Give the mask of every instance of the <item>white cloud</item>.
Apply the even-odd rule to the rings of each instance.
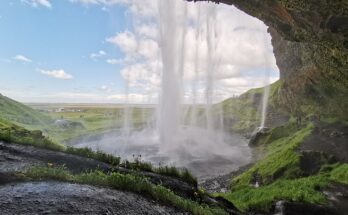
[[[20,61],[28,63],[31,63],[33,61],[27,57],[26,57],[23,55],[16,55],[16,56],[12,58],[15,60]]]
[[[90,56],[91,59],[96,60],[98,58],[102,57],[106,55],[106,52],[102,50],[98,51],[100,52],[95,53],[91,53]]]
[[[70,0],[70,2],[75,3],[79,3],[85,5],[98,5],[102,6],[102,9],[105,10],[106,8],[106,7],[115,5],[120,4],[126,4],[130,1],[128,0]]]
[[[159,56],[158,54],[159,50],[158,43],[156,40],[148,38],[141,37],[137,37],[134,33],[131,32],[126,30],[126,31],[119,33],[112,37],[107,38],[106,41],[114,45],[120,49],[125,55],[124,59],[120,61],[125,63],[134,62],[141,60],[157,60]]]
[[[107,38],[106,41],[113,44],[113,45],[118,46],[121,50],[127,54],[133,53],[136,51],[137,47],[137,41],[134,34],[133,33],[128,31],[124,31],[124,32],[119,33],[112,37]]]
[[[118,64],[122,62],[122,60],[116,59],[108,59],[105,61],[109,64],[113,64],[112,65]]]
[[[50,1],[48,0],[21,0],[21,2],[22,2],[29,5],[33,7],[43,6],[48,8],[52,8],[52,5]]]
[[[135,93],[131,93],[127,95],[123,94],[115,94],[107,96],[107,100],[114,103],[119,103],[123,104],[128,102],[129,103],[134,104],[149,103],[149,95],[145,94]]]
[[[72,75],[67,73],[63,70],[59,69],[61,70],[38,70],[42,73],[41,74],[52,77],[57,79],[61,79],[66,80],[73,79],[73,76]]]
[[[105,85],[102,85],[100,88],[100,90],[107,91],[108,89],[109,88]]]

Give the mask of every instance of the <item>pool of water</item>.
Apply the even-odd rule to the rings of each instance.
[[[246,139],[240,135],[217,131],[208,131],[201,128],[187,127],[183,127],[171,141],[170,139],[170,144],[161,144],[159,136],[155,130],[147,129],[139,131],[133,131],[127,134],[117,131],[75,141],[74,147],[89,147],[95,150],[97,149],[105,152],[119,156],[124,159],[133,160],[137,157],[143,161],[150,162],[154,165],[174,165],[178,167],[187,167],[200,181],[229,173],[250,162],[252,155]]]

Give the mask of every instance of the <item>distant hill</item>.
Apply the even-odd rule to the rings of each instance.
[[[43,114],[23,104],[0,94],[0,119],[3,119],[10,122],[21,125],[25,127],[38,126],[40,127],[46,125],[52,121],[50,117]]]

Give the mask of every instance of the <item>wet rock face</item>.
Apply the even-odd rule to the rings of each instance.
[[[303,172],[305,176],[313,175],[317,174],[320,170],[323,165],[326,164],[331,164],[336,162],[335,158],[331,156],[329,156],[322,152],[310,151],[302,151],[300,154],[300,167]]]
[[[252,16],[262,20],[265,24],[269,26],[269,31],[272,36],[272,43],[276,59],[277,65],[280,71],[280,79],[284,82],[281,93],[281,101],[286,106],[291,106],[289,111],[296,112],[303,103],[309,101],[313,106],[317,105],[324,108],[326,113],[340,113],[344,116],[348,107],[348,101],[343,99],[348,92],[348,69],[348,47],[348,2],[344,0],[327,1],[279,0],[270,0],[266,1],[254,0],[213,0],[213,2],[233,5]]]
[[[76,214],[94,214],[98,215],[111,214],[119,215],[128,214],[132,215],[141,214],[161,214],[172,215],[176,214],[181,215],[188,214],[172,207],[164,206],[157,203],[152,200],[133,193],[85,185],[57,182],[28,182],[15,185],[11,184],[0,186],[0,208],[1,214]]]
[[[257,146],[260,142],[262,139],[262,138],[266,137],[269,133],[270,129],[266,127],[258,127],[252,134],[250,139],[249,144],[250,147]]]
[[[276,214],[289,215],[297,215],[301,214],[312,215],[342,215],[340,212],[335,209],[331,207],[321,206],[312,204],[300,203],[281,201],[280,201],[276,203],[275,210]]]

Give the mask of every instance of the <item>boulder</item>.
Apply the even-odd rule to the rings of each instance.
[[[250,147],[255,146],[257,146],[262,138],[268,135],[270,130],[269,128],[265,127],[260,127],[256,128],[254,132],[252,134],[250,139],[249,144]]]

